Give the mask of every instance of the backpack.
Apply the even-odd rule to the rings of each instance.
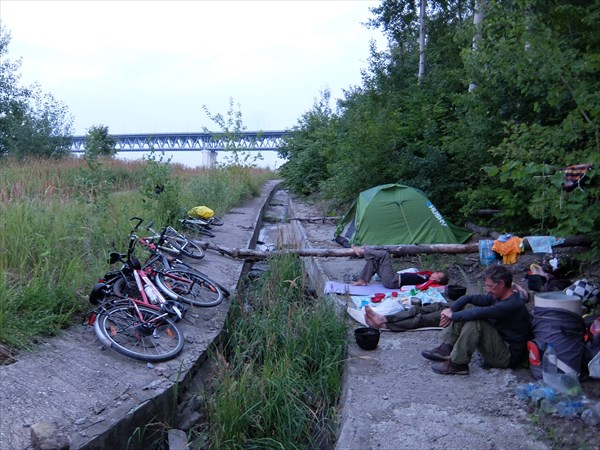
[[[528,343],[530,370],[535,379],[541,379],[543,374],[542,369],[542,357],[548,343],[552,343],[558,357],[558,364],[559,372],[572,374],[579,377],[584,364],[585,348],[584,337],[586,330],[586,325],[584,320],[579,314],[563,309],[543,307],[534,307],[532,323],[534,338]]]

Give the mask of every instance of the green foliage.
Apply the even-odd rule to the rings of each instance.
[[[306,298],[304,281],[299,262],[294,256],[274,257],[269,263],[269,272],[254,284],[246,298],[233,305],[232,315],[226,327],[229,336],[224,353],[217,362],[219,372],[214,396],[209,402],[212,427],[212,448],[287,448],[292,449],[315,448],[314,433],[317,429],[333,440],[335,431],[325,426],[335,420],[335,408],[340,392],[345,354],[346,329],[342,320],[337,317],[332,305],[322,299]]]
[[[69,155],[72,134],[71,130],[72,120],[65,106],[54,99],[52,95],[42,93],[40,87],[36,84],[25,88],[19,84],[21,76],[19,72],[21,61],[13,62],[7,58],[10,33],[0,23],[0,156],[10,156],[20,158],[33,157],[63,157]]]
[[[596,29],[600,11],[600,2],[559,1],[485,2],[481,34],[474,51],[473,5],[458,1],[427,3],[427,77],[418,82],[418,2],[411,0],[383,0],[367,26],[382,29],[390,42],[385,52],[372,47],[368,68],[363,74],[363,86],[347,89],[334,114],[319,103],[293,129],[283,154],[289,159],[281,171],[292,191],[305,195],[320,192],[346,206],[358,192],[379,184],[398,182],[422,189],[447,218],[458,224],[478,221],[512,233],[587,234],[597,238],[600,223],[598,178],[592,170],[583,189],[568,193],[562,191],[563,169],[573,164],[600,163],[600,40]],[[498,209],[502,212],[490,219],[477,216],[479,209]],[[476,87],[469,93],[470,82]]]
[[[95,161],[99,158],[104,157],[114,157],[118,151],[116,148],[117,139],[109,134],[108,126],[100,125],[90,127],[88,130],[85,143],[85,156],[88,161]]]
[[[243,123],[243,118],[239,103],[236,111],[233,98],[230,98],[228,111],[225,118],[221,113],[212,114],[204,104],[203,109],[209,118],[220,128],[224,138],[226,155],[225,160],[222,164],[222,166],[232,165],[246,167],[256,167],[258,161],[263,159],[262,155],[255,151],[249,151],[247,150],[255,147],[255,140],[251,139],[248,143],[244,138],[243,134],[246,128]],[[210,131],[205,128],[205,133]],[[213,139],[219,139],[216,135]]]
[[[174,225],[179,217],[181,217],[184,207],[180,204],[182,187],[179,179],[173,176],[173,167],[170,163],[170,159],[165,161],[164,154],[159,154],[152,150],[149,154],[144,155],[144,159],[147,163],[144,181],[141,187],[142,199],[145,205],[147,212],[154,221],[163,225]]]
[[[315,101],[312,109],[304,114],[299,120],[292,133],[285,137],[284,145],[278,150],[279,157],[287,160],[280,168],[280,172],[292,190],[303,195],[308,195],[320,188],[320,182],[330,177],[327,165],[328,160],[325,154],[327,151],[332,152],[336,145],[336,137],[330,124],[334,122],[335,118],[329,105],[330,97],[330,92],[326,90],[321,93],[321,99]]]

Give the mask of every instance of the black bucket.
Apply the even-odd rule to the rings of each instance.
[[[367,350],[373,350],[377,347],[380,337],[380,330],[373,328],[362,327],[364,328],[357,328],[355,331],[355,337],[356,341],[360,348]]]
[[[453,301],[456,300],[466,294],[467,288],[463,286],[457,285],[448,285],[446,289],[446,294],[449,299]]]

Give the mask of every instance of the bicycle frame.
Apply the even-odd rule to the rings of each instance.
[[[162,274],[178,281],[187,282],[189,281],[187,280],[159,269],[156,269],[153,265],[159,261],[166,270],[175,268],[178,266],[182,266],[190,270],[195,272],[204,277],[209,278],[207,275],[198,270],[194,267],[175,257],[162,253],[159,243],[163,236],[161,233],[159,240],[156,244],[150,241],[150,238],[138,238],[141,245],[148,249],[153,256],[146,262],[144,266],[151,266],[154,272],[162,273]],[[224,287],[219,283],[213,280],[210,280],[219,287],[225,297],[230,297],[230,291]]]

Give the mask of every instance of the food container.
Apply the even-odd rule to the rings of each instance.
[[[581,299],[576,296],[568,295],[563,292],[547,292],[543,293],[536,293],[534,300],[534,306],[566,310],[581,315],[582,313],[582,308]]]

